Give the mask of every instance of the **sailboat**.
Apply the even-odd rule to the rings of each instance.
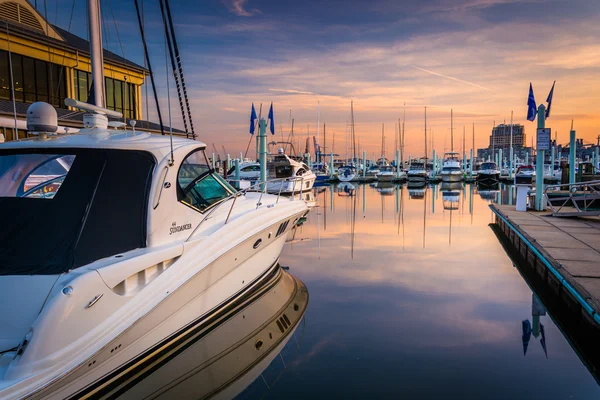
[[[353,157],[352,162],[348,163],[348,159],[346,162],[347,164],[339,168],[338,169],[338,179],[342,182],[349,182],[358,179],[358,170],[354,163],[356,159],[355,136],[355,129],[353,107],[353,102],[351,102],[351,137],[353,144]]]
[[[385,143],[384,126],[382,123],[382,155],[380,159],[379,159],[377,163],[379,166],[379,171],[376,175],[377,181],[382,182],[392,182],[395,178],[395,172],[394,167],[390,165],[385,157]]]
[[[0,303],[19,305],[0,310],[0,398],[76,398],[102,396],[116,389],[140,369],[154,364],[183,344],[192,333],[224,316],[230,307],[255,293],[279,271],[278,260],[288,234],[301,224],[309,210],[304,200],[282,199],[275,195],[235,190],[212,169],[205,153],[206,145],[200,141],[153,135],[140,131],[109,129],[108,116],[119,118],[122,114],[103,108],[102,37],[99,24],[90,24],[92,67],[96,106],[67,98],[67,106],[86,111],[83,130],[71,135],[57,135],[57,111],[47,103],[33,103],[28,110],[28,130],[38,138],[0,144],[0,215],[3,226],[0,236]],[[100,21],[99,1],[91,0],[88,9],[90,21]]]

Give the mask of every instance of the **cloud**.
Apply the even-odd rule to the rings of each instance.
[[[411,67],[428,73],[434,75],[438,76],[458,82],[463,83],[488,91],[495,93],[500,93],[492,89],[488,88],[487,88],[477,84],[460,79],[453,77],[445,75],[432,71],[412,65]]]
[[[261,13],[260,10],[256,9],[248,10],[245,8],[248,0],[223,0],[223,3],[228,7],[229,11],[238,16],[250,17]]]
[[[268,91],[287,93],[291,94],[310,95],[316,95],[316,93],[307,91],[302,91],[290,89],[283,89],[269,88]]]

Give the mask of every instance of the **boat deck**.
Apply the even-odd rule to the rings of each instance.
[[[496,216],[496,222],[503,234],[510,248],[521,255],[523,260],[541,276],[545,279],[555,292],[588,320],[600,324],[600,219],[595,217],[562,218],[552,217],[550,212],[517,212],[513,206],[490,205]]]

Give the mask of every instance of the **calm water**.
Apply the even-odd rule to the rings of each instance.
[[[281,263],[306,283],[310,294],[305,330],[296,334],[301,346],[284,352],[240,397],[299,398],[332,397],[343,398],[472,399],[600,399],[600,388],[548,314],[536,317],[544,328],[547,357],[539,337],[532,336],[524,356],[521,321],[528,320],[535,325],[532,313],[532,292],[506,254],[488,224],[494,222],[488,201],[508,202],[511,196],[508,188],[498,192],[479,192],[469,185],[449,193],[436,186],[425,191],[396,186],[377,188],[366,185],[355,185],[355,190],[344,190],[334,186],[323,188],[315,195],[317,205],[282,254]],[[543,314],[543,304],[534,305],[539,314]]]

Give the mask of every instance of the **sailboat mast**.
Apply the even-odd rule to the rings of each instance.
[[[323,148],[326,152],[327,151],[326,144],[326,125],[324,122],[323,135]],[[322,152],[320,151],[319,153],[321,154]]]
[[[103,65],[101,21],[99,0],[88,0],[88,22],[90,41],[90,51],[93,88],[93,100],[95,105],[102,108],[106,108],[104,84],[104,70]]]
[[[384,123],[382,123],[382,156],[380,157],[385,158],[385,144],[384,127]]]
[[[348,163],[348,123],[346,120],[345,135],[346,146],[345,157],[345,163]]]
[[[453,111],[451,108],[451,152],[453,152]]]
[[[476,158],[475,151],[475,142],[474,137],[475,133],[474,128],[474,122],[472,125],[472,144],[473,154],[473,158]],[[473,162],[472,159],[471,162]]]
[[[427,167],[427,158],[428,154],[427,149],[427,115],[426,113],[427,107],[425,107],[425,126],[424,133],[425,151],[425,170]]]
[[[353,163],[356,158],[356,144],[355,129],[355,125],[353,109],[353,101],[351,101],[351,135],[353,143]]]

